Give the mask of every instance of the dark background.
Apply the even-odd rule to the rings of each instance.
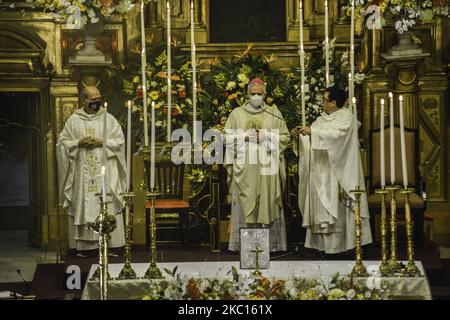
[[[254,42],[271,41],[275,42],[282,41],[286,41],[286,5],[285,0],[214,0],[210,2],[210,42],[245,42],[249,41]]]

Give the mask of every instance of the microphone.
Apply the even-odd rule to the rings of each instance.
[[[24,278],[21,273],[21,271],[22,270],[18,269],[16,271],[18,275],[19,275],[23,282],[27,282]]]

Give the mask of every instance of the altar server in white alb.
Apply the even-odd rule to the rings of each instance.
[[[227,120],[224,130],[225,142],[228,150],[235,148],[237,153],[234,159],[225,158],[231,195],[231,230],[229,246],[229,250],[234,251],[240,250],[239,228],[256,228],[265,227],[269,228],[270,251],[283,251],[287,250],[286,229],[283,207],[283,191],[286,180],[286,171],[284,153],[289,141],[289,132],[281,113],[275,105],[270,106],[264,103],[266,91],[263,79],[257,78],[250,82],[248,87],[249,101],[232,111]],[[252,155],[256,161],[251,161]]]
[[[341,253],[355,248],[355,197],[351,192],[357,185],[364,189],[364,184],[358,140],[354,132],[353,114],[344,107],[346,96],[345,92],[335,87],[329,87],[323,95],[323,112],[310,127],[296,127],[291,131],[294,138],[294,149],[299,157],[299,204],[303,219],[303,227],[307,228],[305,247],[312,248],[330,254]],[[372,243],[367,198],[364,193],[361,198],[362,238],[362,245]]]
[[[85,87],[81,93],[80,98],[81,108],[76,110],[67,120],[57,142],[57,155],[59,176],[60,202],[69,217],[69,247],[78,251],[77,256],[86,256],[86,250],[92,250],[98,248],[98,236],[91,230],[87,228],[87,224],[95,221],[99,213],[100,208],[99,197],[95,195],[101,192],[101,170],[103,163],[103,136],[104,118],[106,110],[102,106],[101,95],[98,89],[94,87]],[[106,191],[111,195],[108,199],[108,214],[116,216],[117,228],[110,234],[109,247],[114,248],[121,247],[125,244],[122,213],[123,205],[120,195],[125,189],[126,171],[124,148],[125,144],[123,132],[117,120],[111,114],[107,113],[106,121],[107,125],[106,148]]]

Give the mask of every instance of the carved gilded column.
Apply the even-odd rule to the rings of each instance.
[[[198,26],[203,26],[203,14],[202,16],[203,9],[202,4],[202,0],[194,0],[194,7],[195,13],[194,22],[195,26],[200,27]]]
[[[291,22],[292,25],[298,25],[299,23],[299,0],[291,0],[292,5]]]
[[[292,41],[293,42],[299,42],[300,37],[299,34],[299,25],[300,21],[299,20],[300,0],[290,0],[288,8],[287,17],[287,21],[289,22],[289,26],[288,30],[287,39],[288,42]],[[303,0],[303,36],[305,42],[309,41],[309,29],[307,26],[305,15],[305,4],[309,0]]]
[[[313,13],[313,1],[311,0],[304,0],[303,3],[304,13],[305,25],[309,25],[311,24],[311,20]]]
[[[207,43],[208,39],[207,34],[207,30],[204,21],[203,17],[203,13],[208,12],[207,4],[205,0],[193,0],[194,6],[194,24],[195,40],[196,44],[202,44]],[[187,21],[185,37],[186,37],[186,43],[190,43],[191,39],[191,27],[190,23],[191,7],[190,5],[192,1],[188,0],[184,9],[186,11],[186,15]]]
[[[158,15],[159,17],[158,10],[158,4],[157,0],[151,1],[153,0],[150,0],[149,4],[147,6],[147,17],[150,17],[146,19],[146,25],[148,25],[151,27],[157,27],[158,25]]]
[[[388,85],[388,90],[393,92],[395,96],[402,95],[404,99],[405,127],[419,129],[419,106],[418,102],[419,96],[419,74],[423,74],[425,65],[424,62],[425,58],[429,56],[429,54],[419,54],[415,56],[395,56],[388,54],[382,54],[382,57],[386,60],[385,71],[389,78]]]

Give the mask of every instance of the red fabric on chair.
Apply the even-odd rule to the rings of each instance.
[[[157,199],[155,208],[158,209],[189,209],[189,204],[187,201],[176,199]],[[150,201],[146,201],[146,207],[148,210],[151,206]]]

